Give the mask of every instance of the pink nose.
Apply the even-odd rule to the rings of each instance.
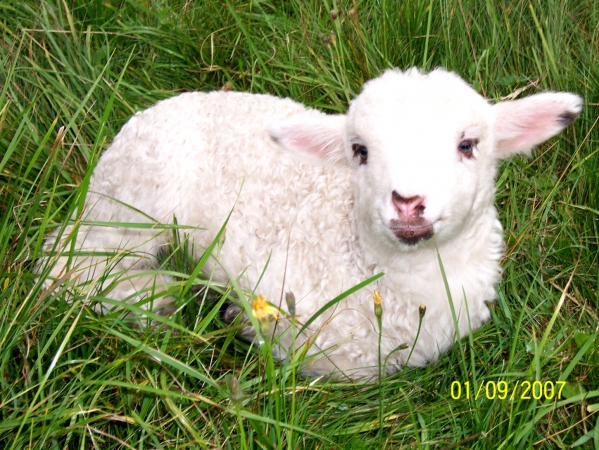
[[[420,196],[414,196],[407,198],[401,196],[397,191],[392,191],[392,201],[397,210],[401,216],[410,217],[417,217],[421,216],[424,212],[425,208],[424,202],[424,198]]]

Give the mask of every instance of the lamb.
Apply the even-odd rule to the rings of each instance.
[[[385,274],[364,288],[353,293],[314,319],[300,335],[294,337],[290,316],[282,315],[274,328],[276,357],[284,358],[292,345],[309,347],[303,371],[310,376],[340,374],[353,379],[378,375],[378,328],[373,306],[373,290],[379,291],[383,306],[381,352],[387,374],[406,365],[425,366],[450,347],[457,334],[463,337],[491,317],[486,303],[495,300],[503,247],[502,230],[493,201],[497,160],[525,152],[562,131],[581,112],[582,98],[570,93],[541,93],[518,100],[491,104],[457,75],[439,68],[425,75],[416,69],[391,69],[365,84],[346,114],[328,115],[286,98],[237,92],[184,93],[133,115],[101,157],[93,173],[83,215],[85,222],[76,232],[76,249],[84,251],[70,260],[60,251],[65,241],[54,232],[45,241],[46,261],[53,261],[47,284],[66,275],[83,283],[81,289],[99,289],[116,301],[136,302],[143,308],[166,309],[173,300],[166,291],[175,282],[168,276],[151,273],[158,251],[168,243],[167,234],[154,227],[113,227],[106,223],[176,223],[188,226],[198,260],[226,222],[222,239],[203,269],[217,281],[226,282],[233,276],[245,290],[261,294],[284,310],[281,301],[284,291],[295,294],[296,331],[330,300],[377,273]],[[417,340],[421,304],[427,308]],[[118,253],[118,258],[102,257],[102,252]],[[245,333],[250,339],[257,333],[247,326]],[[443,264],[450,300],[439,261]],[[228,317],[240,310],[231,305]],[[145,297],[158,293],[150,303]]]

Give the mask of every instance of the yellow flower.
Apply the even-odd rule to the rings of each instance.
[[[270,324],[269,322],[271,316],[276,320],[279,315],[279,310],[273,306],[268,303],[265,296],[260,295],[252,300],[252,313],[259,322],[262,335],[266,335],[270,330]]]
[[[267,302],[266,297],[262,295],[258,295],[257,297],[252,300],[252,312],[255,318],[260,321],[264,320],[268,320],[271,316],[276,319],[279,314],[279,310]]]
[[[382,309],[382,296],[379,290],[374,290],[373,294],[374,308],[375,315],[380,318],[382,315],[383,310]]]
[[[381,305],[382,301],[382,296],[379,290],[374,290],[373,294],[373,298],[375,305]]]

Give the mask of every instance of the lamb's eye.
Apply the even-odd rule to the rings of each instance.
[[[359,156],[361,165],[367,163],[368,155],[368,151],[367,147],[361,144],[356,143],[352,145],[352,149],[354,154],[354,157]]]
[[[465,156],[470,159],[473,155],[473,150],[476,144],[476,140],[467,139],[462,141],[461,141],[458,146],[458,150]]]

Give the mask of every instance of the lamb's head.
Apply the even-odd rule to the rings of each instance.
[[[351,165],[354,174],[355,198],[361,236],[380,251],[409,251],[432,244],[431,238],[435,236],[438,243],[455,238],[475,224],[477,219],[493,207],[494,183],[497,160],[519,152],[528,152],[534,146],[557,134],[577,116],[581,109],[582,101],[578,96],[567,93],[541,93],[520,100],[502,102],[492,105],[455,74],[439,69],[427,74],[412,69],[405,72],[390,70],[365,84],[362,93],[352,101],[347,115],[321,117],[308,120],[296,119],[277,128],[272,134],[283,144]]]
[[[424,76],[413,69],[405,73],[395,70],[386,71],[382,76],[367,83],[362,92],[352,103],[347,115],[345,146],[347,158],[354,167],[356,184],[355,197],[358,210],[362,219],[360,225],[371,230],[362,230],[364,235],[375,234],[386,248],[398,247],[402,250],[411,250],[427,244],[429,238],[436,236],[437,241],[452,237],[461,230],[474,208],[492,203],[494,169],[492,125],[492,107],[469,86],[454,74],[438,70]]]

